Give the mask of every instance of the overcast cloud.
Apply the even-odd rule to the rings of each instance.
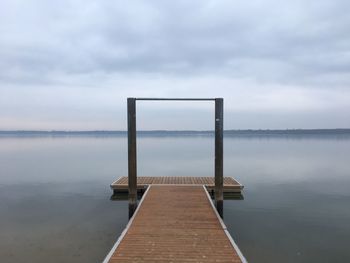
[[[282,1],[273,0],[231,1],[87,1],[31,1],[1,0],[0,5],[0,129],[31,129],[90,130],[126,129],[126,98],[131,96],[142,97],[223,97],[225,101],[225,128],[243,129],[250,128],[350,128],[350,2],[346,0],[312,0]],[[213,105],[209,103],[159,103],[139,102],[138,107],[138,128],[143,129],[213,129]]]

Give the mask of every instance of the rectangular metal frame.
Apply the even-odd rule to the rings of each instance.
[[[128,136],[128,179],[129,201],[129,218],[131,218],[137,207],[137,156],[136,133],[136,100],[145,101],[215,101],[215,205],[217,210],[221,217],[223,217],[223,98],[127,98],[127,106]]]

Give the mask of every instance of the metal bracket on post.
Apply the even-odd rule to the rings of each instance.
[[[137,162],[136,139],[136,98],[128,98],[127,101],[128,117],[127,115],[128,129],[128,184],[129,214],[129,218],[131,218],[135,211],[137,207]]]
[[[215,101],[215,205],[219,214],[223,219],[223,98],[216,98]]]

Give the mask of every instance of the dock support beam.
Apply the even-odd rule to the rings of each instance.
[[[216,98],[215,101],[215,205],[219,214],[223,219],[223,98]]]
[[[137,206],[137,160],[136,137],[136,98],[128,98],[127,101],[128,117],[127,115],[128,129],[128,190],[129,196],[128,194],[129,204],[129,218],[131,218],[135,211]]]

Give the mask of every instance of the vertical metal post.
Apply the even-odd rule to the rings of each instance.
[[[215,101],[215,205],[220,216],[223,217],[223,98],[216,98]]]
[[[129,196],[128,194],[129,204],[129,218],[131,218],[135,211],[137,206],[137,162],[136,139],[136,98],[127,98],[127,106],[128,114],[127,118],[128,126],[128,190]]]

